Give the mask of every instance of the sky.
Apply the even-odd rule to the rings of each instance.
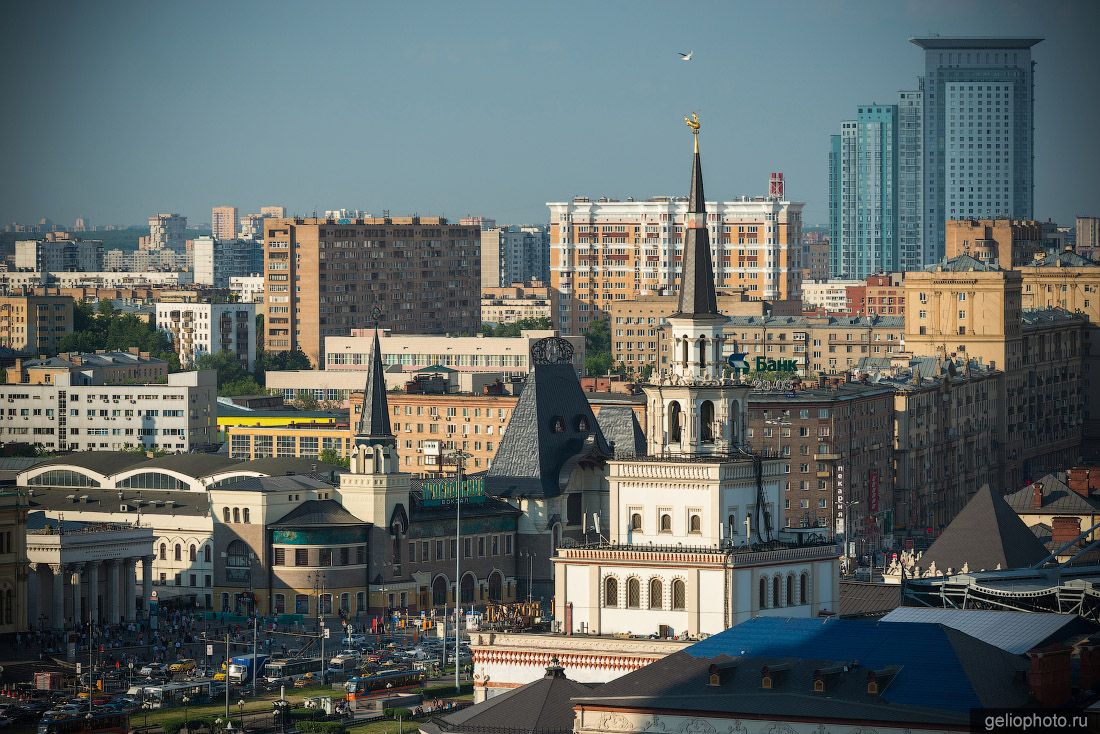
[[[359,2],[8,0],[0,11],[6,33],[0,46],[1,156],[8,164],[0,183],[0,223],[89,217],[94,224],[138,224],[154,212],[180,212],[194,224],[209,223],[212,205],[236,205],[243,214],[274,203],[300,214],[343,207],[398,214],[484,215],[503,223],[546,222],[546,203],[578,195],[644,198],[664,194],[687,195],[692,142],[681,118],[695,109],[702,120],[701,144],[708,199],[765,194],[770,171],[783,171],[789,198],[806,202],[805,223],[826,221],[828,139],[861,103],[896,103],[897,90],[915,88],[923,53],[907,39],[921,34],[1042,36],[1036,48],[1036,217],[1068,224],[1076,214],[1100,214],[1100,56],[1094,46],[1100,23],[1100,1],[989,2],[976,0],[705,2],[569,2]],[[692,62],[679,61],[680,52],[694,51]]]

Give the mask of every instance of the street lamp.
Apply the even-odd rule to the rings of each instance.
[[[850,508],[860,504],[860,500],[853,500],[844,503],[844,517],[843,515],[845,536],[844,541],[845,545],[843,554],[845,570],[845,574],[850,571],[849,553],[850,545],[849,545],[852,534],[849,529],[853,526],[849,519],[849,512]]]
[[[322,602],[325,586],[326,574],[322,571],[312,573],[306,578],[313,583],[316,598],[318,621],[318,636],[320,643],[320,653],[321,657],[320,668],[320,681],[323,686],[325,678],[326,661],[324,657],[324,610]]]
[[[244,699],[240,699],[238,702],[240,722],[240,728],[242,732],[245,730],[245,726],[243,718],[243,707],[245,703]]]
[[[188,706],[190,702],[191,698],[185,695],[181,700],[184,706],[185,710],[185,717],[183,729],[189,732],[189,711]]]
[[[458,449],[450,454],[447,458],[451,459],[456,469],[456,490],[455,494],[456,516],[456,529],[455,564],[456,568],[455,581],[455,683],[456,694],[461,689],[460,680],[459,649],[460,635],[459,629],[461,601],[461,558],[462,554],[461,533],[461,495],[465,462],[471,455],[462,449]]]

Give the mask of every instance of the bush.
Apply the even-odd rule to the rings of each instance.
[[[426,687],[423,691],[424,697],[428,698],[447,697],[472,693],[473,689],[473,683],[468,681],[461,683],[457,695],[453,684]]]
[[[316,721],[325,718],[324,710],[317,708],[294,708],[289,711],[289,716],[292,720],[301,721]]]
[[[407,708],[399,708],[388,708],[384,709],[383,714],[385,718],[396,720],[399,717],[404,720],[412,719],[412,711]]]
[[[307,734],[346,734],[346,727],[343,723],[337,722],[309,721],[304,721],[298,724],[298,729]]]
[[[182,719],[166,721],[161,724],[165,734],[177,734],[185,728],[192,732],[196,729],[214,730],[213,718],[207,719],[190,717],[186,720]]]

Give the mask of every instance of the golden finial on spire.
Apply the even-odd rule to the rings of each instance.
[[[684,117],[685,124],[691,129],[694,139],[694,149],[695,153],[698,153],[698,137],[700,126],[699,118],[696,112],[692,112],[690,117]]]

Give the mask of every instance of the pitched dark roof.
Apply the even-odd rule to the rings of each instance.
[[[349,513],[338,501],[330,499],[323,500],[310,500],[303,503],[269,526],[273,528],[294,528],[308,526],[362,526],[370,524]]]
[[[697,134],[695,135],[696,145],[693,160],[692,178],[688,208],[684,226],[684,241],[680,287],[677,311],[672,317],[686,317],[724,319],[718,312],[706,217],[706,207]]]
[[[278,492],[318,489],[329,490],[334,486],[326,481],[309,476],[301,475],[280,475],[276,476],[247,477],[218,488],[239,491]]]
[[[1009,506],[1018,514],[1045,514],[1056,513],[1079,514],[1100,514],[1100,499],[1083,497],[1072,491],[1066,483],[1065,472],[1050,473],[1017,491],[1003,497]],[[1034,508],[1034,488],[1035,484],[1042,484],[1042,497],[1040,509]]]
[[[873,583],[840,580],[840,599],[839,612],[841,617],[849,618],[864,617],[880,617],[901,605],[901,588],[899,584]]]
[[[599,459],[611,457],[611,451],[581,387],[574,368],[570,363],[536,364],[528,376],[494,460],[486,476],[486,493],[492,496],[556,497],[561,494],[563,484],[568,480],[567,464],[588,456]]]
[[[51,458],[39,464],[37,468],[55,465],[73,466],[90,470],[106,476],[116,473],[130,467],[149,461],[144,454],[133,452],[107,451],[87,451],[77,453],[65,454]]]
[[[945,258],[942,262],[927,267],[925,271],[938,272],[961,272],[984,271],[1000,271],[1001,269],[998,264],[993,262],[987,263],[979,260],[966,253],[950,259]]]
[[[204,516],[210,512],[210,498],[207,492],[172,490],[140,490],[128,489],[122,490],[123,497],[118,496],[120,490],[96,488],[53,488],[35,487],[28,490],[30,508],[61,513],[93,513],[120,514],[135,521],[139,512],[143,515],[188,516]],[[129,508],[125,511],[121,510],[123,505]],[[87,497],[86,501],[79,498]]]
[[[241,463],[239,459],[233,459],[221,454],[171,454],[146,460],[130,469],[150,470],[163,469],[177,472],[193,478],[205,477]]]
[[[270,476],[302,474],[329,479],[335,474],[344,473],[345,469],[337,465],[327,463],[311,457],[264,457],[241,462],[231,468],[235,470],[244,471],[253,471]]]
[[[1028,267],[1100,267],[1100,264],[1071,250],[1061,250],[1053,252],[1047,252],[1042,259],[1036,260],[1027,264]]]
[[[946,573],[949,568],[958,573],[965,564],[971,571],[1027,568],[1047,557],[1048,551],[1002,497],[992,492],[988,486],[983,485],[917,562],[926,571],[934,561],[937,571]]]
[[[752,619],[597,688],[590,696],[574,698],[575,705],[598,705],[626,709],[689,710],[696,713],[717,712],[760,717],[775,715],[800,718],[925,723],[966,722],[971,708],[1026,705],[1030,697],[1021,672],[1029,667],[1026,660],[943,625],[859,620],[761,617]],[[869,671],[892,668],[896,671],[877,696],[866,693]],[[761,688],[763,666],[790,666],[782,675],[773,677],[773,689]],[[833,669],[826,679],[826,695],[814,695],[812,685],[814,670]],[[719,686],[708,686],[710,665],[719,665]]]
[[[635,411],[628,407],[602,407],[599,412],[597,418],[600,427],[616,458],[626,458],[646,455],[646,438],[638,421]]]
[[[390,423],[384,373],[377,328],[374,334],[372,358],[368,366],[361,414],[356,428],[355,445],[377,445],[396,446],[396,440],[392,432]]]
[[[565,677],[559,670],[548,669],[546,676],[520,687],[491,698],[482,703],[435,720],[435,729],[425,729],[429,734],[496,731],[501,732],[526,732],[565,733],[572,732],[575,718],[571,701],[573,697],[590,695],[596,685],[578,682]]]

